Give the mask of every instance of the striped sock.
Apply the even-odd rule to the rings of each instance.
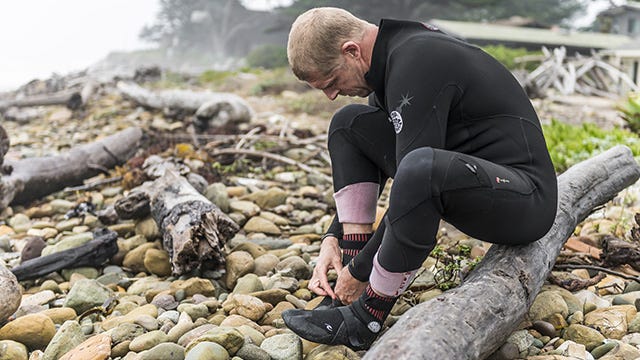
[[[365,291],[361,296],[362,301],[364,310],[381,323],[384,321],[391,311],[398,297],[388,297],[380,295],[374,292],[370,285],[368,285]]]
[[[343,251],[342,263],[344,267],[362,250],[370,238],[372,237],[373,233],[361,233],[357,234],[345,234],[341,240],[339,240],[339,246]]]

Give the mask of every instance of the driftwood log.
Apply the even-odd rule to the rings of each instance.
[[[161,176],[152,181],[147,182],[132,191],[125,199],[136,199],[127,203],[127,208],[138,208],[132,201],[146,202],[150,203],[152,217],[161,229],[164,249],[169,252],[173,275],[182,275],[200,267],[217,269],[223,267],[225,263],[223,250],[225,244],[239,229],[238,225],[216,206],[194,188],[185,178],[175,171],[175,167],[170,165]],[[147,175],[158,172],[159,166],[156,164],[147,168]],[[148,198],[140,196],[140,192],[144,193]]]
[[[24,107],[59,105],[63,105],[72,110],[76,110],[85,106],[88,100],[94,92],[98,84],[94,80],[90,79],[85,82],[83,86],[73,89],[68,89],[52,93],[48,93],[28,96],[16,99],[4,101],[0,101],[0,111],[4,111],[10,108],[15,107],[19,108]]]
[[[67,268],[73,268],[85,266],[98,267],[114,256],[118,252],[118,248],[116,240],[118,236],[116,232],[105,229],[100,229],[94,233],[94,239],[78,247],[65,250],[48,255],[39,257],[22,262],[19,266],[13,268],[11,271],[19,281],[33,279]]]
[[[514,247],[493,245],[479,265],[470,274],[460,286],[409,310],[376,343],[366,354],[364,359],[484,359],[501,346],[509,335],[517,328],[547,278],[564,243],[579,222],[587,216],[593,208],[610,200],[620,191],[632,184],[640,177],[640,169],[629,149],[623,146],[618,146],[572,167],[558,177],[559,203],[556,219],[551,229],[543,238],[532,244]]]
[[[168,109],[195,116],[197,125],[201,129],[226,125],[228,123],[236,123],[249,122],[253,115],[253,111],[244,99],[234,94],[227,93],[203,92],[176,89],[153,92],[133,83],[118,82],[117,87],[124,97],[128,98],[145,107],[162,110]]]
[[[68,186],[78,185],[84,180],[125,162],[138,149],[138,144],[142,137],[142,131],[138,128],[129,128],[95,142],[76,147],[60,155],[34,158],[28,158],[15,161],[4,161],[4,167],[10,167],[10,170],[0,177],[0,211],[12,203],[25,203],[63,189]]]

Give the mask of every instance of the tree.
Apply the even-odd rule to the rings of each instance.
[[[500,19],[505,19],[515,15],[531,18],[537,22],[546,25],[558,24],[580,13],[590,0],[430,0],[426,1],[412,0],[297,0],[290,7],[282,9],[283,13],[293,17],[313,7],[326,6],[331,6],[343,8],[362,18],[374,23],[378,22],[381,17],[389,18],[410,19],[424,21],[435,18],[454,20],[479,21],[494,21]]]

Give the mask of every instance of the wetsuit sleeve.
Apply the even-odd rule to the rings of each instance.
[[[339,221],[337,213],[333,218],[332,222],[329,227],[323,238],[330,236],[334,236],[340,240],[343,236],[343,228],[341,223]]]
[[[446,43],[437,41],[429,42],[428,46],[420,40],[414,40],[397,48],[389,58],[386,92],[387,106],[396,134],[396,161],[398,165],[406,154],[413,150],[421,147],[444,148],[449,114],[456,105],[462,91],[458,84],[456,72],[456,51],[452,51]]]

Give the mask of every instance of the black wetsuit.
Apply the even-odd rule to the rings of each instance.
[[[351,263],[350,270],[356,278],[366,282],[372,267],[372,258],[379,247],[378,262],[390,272],[403,272],[418,268],[434,246],[439,220],[442,218],[470,236],[493,243],[518,245],[535,241],[547,232],[555,217],[557,202],[556,176],[547,150],[538,118],[526,94],[508,70],[480,49],[443,33],[428,25],[415,22],[382,20],[374,47],[371,66],[365,78],[374,89],[377,106],[349,105],[336,113],[328,131],[335,192],[348,185],[363,182],[378,182],[382,188],[389,177],[394,178],[387,215],[373,237]],[[341,237],[341,226],[336,218],[328,232]]]

